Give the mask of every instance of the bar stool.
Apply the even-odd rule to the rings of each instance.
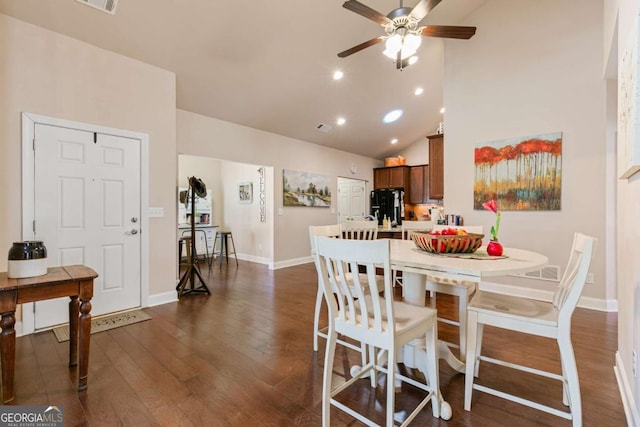
[[[232,250],[231,254],[233,254],[236,261],[236,265],[238,265],[235,246],[232,234],[232,232],[227,230],[218,230],[216,234],[214,242],[214,249],[219,237],[220,239],[219,252],[220,264],[220,268],[222,267],[222,263],[223,251],[228,265],[228,261],[229,249],[228,247],[229,243],[229,237],[232,245]]]
[[[203,233],[203,238],[205,245],[205,258],[210,268],[212,263],[213,257],[213,248],[210,256],[208,245],[207,237],[205,231],[200,229],[196,229],[194,234]],[[182,238],[189,239],[187,246],[187,256],[190,256],[190,251],[191,245],[190,240],[191,230],[184,230],[182,233]],[[200,260],[198,256],[197,250],[196,249],[195,257],[196,263],[199,267]],[[181,249],[179,253],[181,254]]]
[[[191,237],[189,236],[182,236],[178,238],[178,266],[188,263],[182,260],[183,247],[186,247],[187,257],[188,259],[190,255],[191,241]]]

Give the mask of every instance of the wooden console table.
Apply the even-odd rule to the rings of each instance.
[[[79,265],[49,268],[46,275],[21,279],[9,279],[6,273],[0,273],[0,312],[1,316],[0,353],[2,384],[2,399],[3,403],[11,402],[14,398],[15,338],[15,313],[17,304],[32,302],[68,296],[71,300],[69,304],[70,341],[69,354],[69,367],[75,366],[79,363],[78,390],[86,390],[87,384],[88,366],[91,328],[90,301],[93,295],[93,280],[99,275],[89,267]]]

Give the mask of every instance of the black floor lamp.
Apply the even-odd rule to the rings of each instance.
[[[203,181],[195,177],[189,177],[189,187],[191,194],[191,217],[190,224],[191,228],[190,249],[189,263],[185,272],[178,282],[176,289],[178,292],[178,298],[184,295],[192,293],[205,293],[210,295],[210,292],[197,267],[196,266],[195,235],[195,197],[205,198],[207,193],[206,186]],[[196,288],[195,283],[196,276],[199,280],[201,285]],[[188,281],[190,286],[186,287]]]

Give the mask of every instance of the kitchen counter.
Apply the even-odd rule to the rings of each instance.
[[[384,238],[401,239],[402,227],[400,226],[390,228],[392,229],[386,228],[382,228],[384,227],[380,226],[378,228],[378,238]],[[430,231],[430,229],[426,230],[423,231]],[[414,231],[416,230],[411,230]]]
[[[196,229],[210,228],[214,228],[219,227],[218,225],[206,224],[202,224],[196,223],[195,226]],[[182,223],[177,225],[179,230],[190,229],[191,225],[187,223]]]

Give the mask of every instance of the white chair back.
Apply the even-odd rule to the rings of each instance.
[[[402,240],[406,240],[411,239],[411,234],[414,232],[429,232],[432,228],[432,221],[408,221],[404,220],[406,221],[402,221],[401,228],[401,236]]]
[[[342,238],[342,233],[341,228],[339,224],[334,224],[336,225],[309,226],[309,231],[311,250],[312,255],[316,268],[318,275],[322,272],[318,264],[318,260],[316,246],[316,237],[321,236],[329,238],[340,239]],[[320,286],[320,276],[318,279]]]
[[[482,234],[484,233],[483,228],[483,226],[467,225],[460,226],[450,225],[436,224],[433,229],[436,230],[440,231],[446,228],[459,229],[463,229],[470,233],[478,234]]]
[[[559,285],[553,297],[553,305],[560,311],[559,316],[559,321],[570,319],[573,312],[582,293],[595,248],[597,239],[580,233],[575,232],[571,253],[566,268]]]
[[[319,275],[326,301],[329,307],[329,318],[338,333],[350,331],[349,336],[370,337],[375,335],[394,333],[394,319],[393,298],[382,298],[381,291],[386,295],[393,295],[391,277],[389,240],[385,239],[371,241],[363,240],[335,239],[319,236],[316,240],[317,254],[321,271]],[[361,275],[353,275],[350,282],[347,277],[349,271],[358,271],[361,266],[366,272],[366,283],[362,281]],[[384,268],[384,281],[380,285],[376,278],[376,267]],[[333,298],[334,292],[338,298]]]
[[[343,238],[347,239],[364,240],[373,240],[377,239],[378,229],[378,224],[376,221],[355,220],[351,221],[346,221],[341,224],[343,234]]]
[[[336,238],[341,238],[342,236],[341,227],[338,223],[333,225],[309,226],[309,234],[311,250],[313,255],[315,251],[315,238],[318,236],[322,236]]]

